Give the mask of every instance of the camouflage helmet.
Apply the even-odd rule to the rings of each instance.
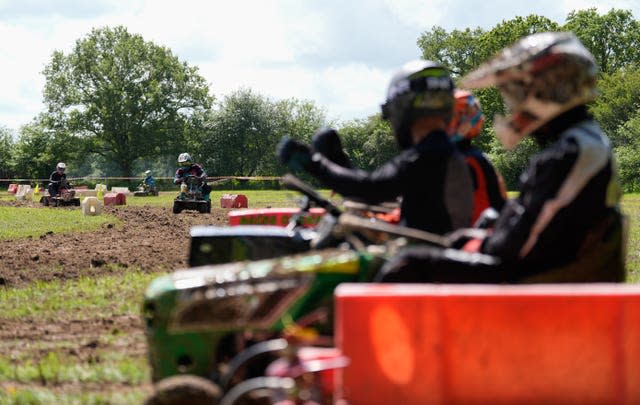
[[[595,97],[595,87],[597,68],[593,55],[587,50],[574,34],[566,32],[548,32],[529,35],[503,50],[491,59],[462,79],[461,86],[466,88],[497,87],[509,112],[509,117],[496,117],[496,134],[507,149],[512,149],[519,141],[556,116],[578,105],[586,103]]]

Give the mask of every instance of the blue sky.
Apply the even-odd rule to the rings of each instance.
[[[405,62],[420,56],[416,41],[421,33],[438,24],[448,30],[479,26],[487,29],[503,20],[538,13],[562,24],[570,11],[594,7],[603,13],[613,8],[632,10],[635,19],[640,19],[640,0],[539,0],[532,2],[498,0],[482,3],[470,0],[326,0],[322,1],[286,0],[182,0],[178,1],[152,0],[0,0],[0,125],[16,130],[45,109],[42,103],[43,77],[41,73],[55,49],[69,53],[75,42],[96,27],[124,25],[130,32],[140,34],[147,40],[168,47],[182,60],[197,67],[210,84],[212,94],[219,98],[241,88],[249,88],[274,100],[292,97],[311,100],[326,110],[329,120],[346,120],[365,117],[378,111],[389,79],[394,70]]]

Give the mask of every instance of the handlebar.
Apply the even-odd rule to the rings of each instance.
[[[322,196],[315,190],[307,184],[293,175],[287,173],[281,180],[282,185],[288,189],[298,191],[305,195],[319,207],[324,209],[333,216],[338,216],[342,214],[342,211],[330,201]]]

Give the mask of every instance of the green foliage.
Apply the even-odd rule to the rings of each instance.
[[[9,178],[13,176],[14,170],[13,166],[14,144],[13,138],[11,133],[9,129],[5,127],[0,126],[0,178]]]
[[[44,68],[45,81],[44,100],[48,108],[48,128],[55,131],[64,131],[86,139],[87,149],[116,163],[121,174],[131,176],[136,159],[153,157],[176,152],[194,123],[191,118],[196,112],[208,110],[212,101],[206,80],[198,74],[198,69],[178,60],[167,48],[146,41],[139,35],[130,34],[124,27],[93,29],[89,35],[77,41],[72,52],[66,55],[59,51],[54,52],[51,62]]]
[[[603,73],[610,74],[624,68],[631,63],[638,63],[640,59],[640,23],[634,19],[630,10],[611,9],[607,14],[599,15],[595,7],[584,10],[573,11],[568,15],[566,23],[562,30],[574,32],[594,56],[600,69]]]
[[[624,68],[612,73],[603,74],[598,83],[599,95],[590,106],[590,110],[603,129],[611,139],[615,147],[628,143],[627,137],[617,137],[624,134],[618,132],[618,129],[631,119],[638,115],[640,110],[640,59],[637,63],[628,65]]]
[[[47,119],[46,115],[39,115],[36,119],[21,128],[19,132],[19,138],[15,145],[13,161],[17,172],[22,176],[37,179],[47,179],[60,161],[69,162],[82,160],[83,140],[62,130],[54,131],[48,129],[46,123]],[[73,175],[74,170],[70,170],[69,175]],[[69,168],[74,168],[72,163]]]
[[[454,77],[460,77],[467,73],[479,65],[483,61],[484,55],[487,51],[482,50],[481,39],[485,31],[478,27],[474,29],[468,28],[461,30],[455,29],[449,33],[440,26],[434,26],[430,31],[422,33],[417,41],[417,45],[422,51],[422,59],[436,61],[441,63],[448,68]]]
[[[380,166],[389,160],[398,153],[397,145],[391,129],[388,123],[382,119],[380,114],[376,114],[364,119],[358,119],[347,122],[341,125],[339,132],[343,143],[343,147],[349,156],[355,167],[365,170],[372,170]]]
[[[616,149],[622,173],[621,177],[626,189],[635,190],[637,186],[634,174],[637,169],[636,124],[628,122],[637,116],[640,109],[640,24],[628,10],[612,10],[600,16],[594,8],[570,12],[565,24],[561,25],[542,16],[532,15],[505,20],[488,30],[468,28],[449,32],[438,26],[422,33],[417,42],[424,58],[443,62],[452,72],[456,79],[468,73],[485,60],[522,37],[533,33],[547,31],[573,31],[594,55],[603,72],[598,84],[601,94],[589,107]],[[494,115],[506,113],[499,92],[494,88],[479,89],[474,93],[480,100],[486,119],[485,129],[473,143],[489,154],[503,174],[510,190],[516,185],[520,172],[528,158],[537,149],[531,144],[524,145],[512,153],[506,153],[493,136],[492,126]]]
[[[488,155],[496,168],[504,178],[506,186],[508,190],[517,190],[519,187],[519,179],[527,165],[531,156],[540,150],[537,144],[530,138],[526,138],[512,151],[505,151],[499,146],[499,142],[494,137],[494,151]]]
[[[251,176],[259,174],[265,176],[282,174],[285,168],[280,165],[275,155],[276,145],[284,134],[303,140],[309,140],[314,131],[323,125],[325,121],[324,112],[309,102],[292,99],[274,102],[263,96],[246,89],[241,89],[224,98],[207,119],[207,131],[192,143],[193,157],[204,164],[208,175],[223,176],[227,175],[240,176]]]
[[[640,172],[640,113],[636,113],[635,117],[627,122],[618,129],[616,139],[625,141],[621,145],[616,148],[615,152],[618,164],[618,173],[625,192],[640,192],[640,178],[638,175]]]
[[[523,36],[537,32],[558,30],[558,24],[545,17],[536,15],[530,15],[526,17],[518,16],[510,20],[504,20],[489,31],[486,31],[479,27],[474,29],[470,28],[448,32],[441,27],[435,26],[429,31],[423,32],[418,39],[417,43],[422,52],[422,57],[427,60],[437,61],[444,64],[452,73],[456,77],[461,77],[477,67],[482,62]]]

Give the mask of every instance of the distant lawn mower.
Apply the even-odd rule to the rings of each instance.
[[[63,180],[60,185],[57,194],[53,196],[49,194],[48,188],[40,199],[40,203],[45,206],[50,206],[54,207],[63,206],[80,206],[80,199],[75,196],[75,191],[72,186],[67,180]]]
[[[152,186],[143,183],[139,185],[138,186],[136,190],[133,194],[135,197],[152,196],[157,196],[160,194],[159,193],[156,186]]]
[[[181,191],[174,201],[173,206],[173,213],[177,214],[185,210],[194,210],[200,213],[211,213],[211,203],[207,195],[204,195],[202,191],[203,180],[195,176],[187,176],[181,185]]]

